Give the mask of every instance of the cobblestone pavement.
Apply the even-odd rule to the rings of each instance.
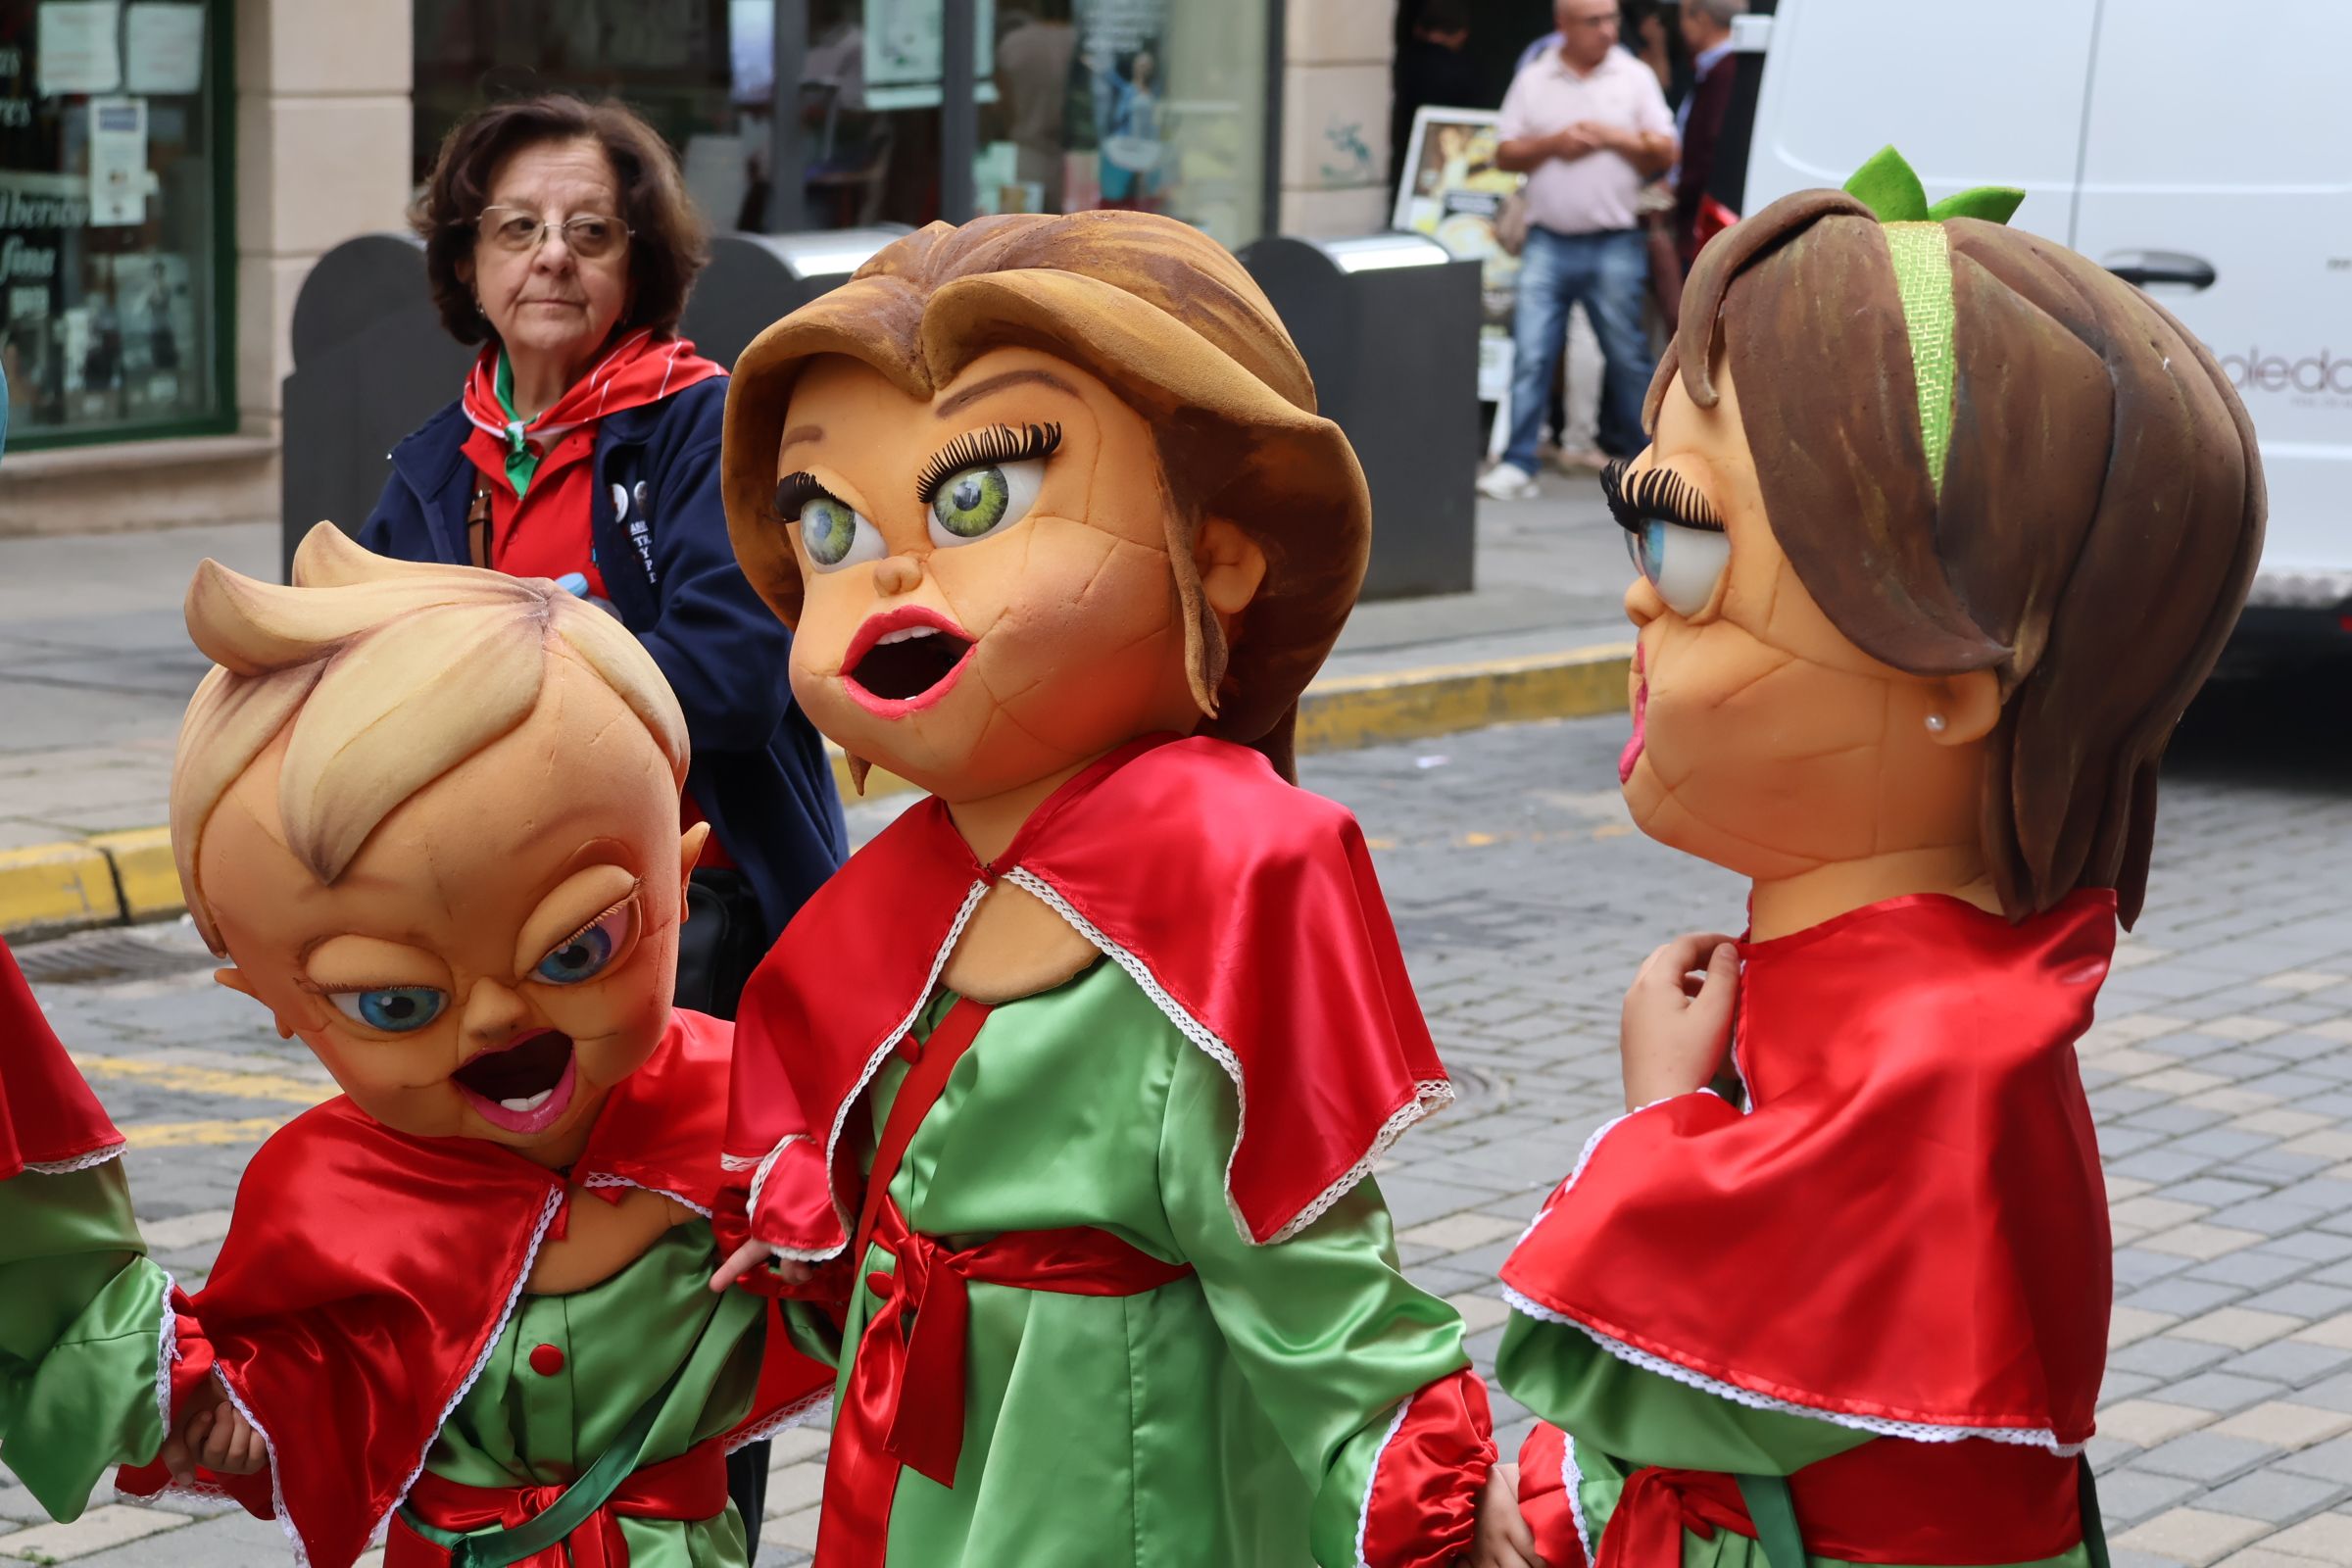
[[[2234,1568],[2352,1564],[2352,726],[2312,723],[2309,683],[2229,691],[2195,719],[2169,777],[2149,913],[2126,946],[2082,1056],[2106,1153],[2117,1244],[2114,1348],[2095,1447],[2119,1568],[2224,1562]],[[1489,1365],[1504,1314],[1492,1275],[1513,1237],[1619,1096],[1613,1042],[1618,999],[1638,957],[1674,931],[1738,921],[1740,887],[1731,877],[1649,845],[1626,821],[1612,783],[1622,719],[1509,728],[1309,760],[1306,782],[1348,803],[1366,823],[1426,1007],[1464,1092],[1461,1105],[1406,1138],[1381,1174],[1413,1276],[1460,1307]],[[134,933],[187,966],[158,978],[38,982],[54,1020],[135,1143],[128,1163],[144,1225],[159,1257],[183,1277],[200,1279],[225,1230],[238,1173],[257,1140],[329,1087],[299,1045],[277,1041],[245,1000],[210,986],[185,930]],[[0,1489],[0,1559],[49,1557],[94,1568],[217,1568],[286,1560],[273,1526],[199,1505],[95,1507],[73,1527],[44,1525],[22,1489]],[[804,1432],[777,1444],[763,1568],[802,1562],[812,1532],[823,1437]],[[36,971],[100,967],[105,942],[82,937],[25,952]],[[1499,1399],[1508,1443],[1524,1430],[1524,1412]],[[890,814],[879,805],[855,813],[869,834]]]

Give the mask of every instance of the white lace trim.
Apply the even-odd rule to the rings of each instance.
[[[384,1529],[392,1512],[397,1509],[421,1474],[432,1446],[442,1428],[481,1375],[498,1345],[503,1325],[513,1314],[523,1291],[548,1230],[567,1195],[561,1189],[550,1192],[530,1240],[526,1254],[478,1358],[442,1409],[413,1469],[401,1485],[390,1504],[371,1524],[370,1534]]]
[[[872,1053],[853,1087],[838,1106],[824,1147],[826,1181],[830,1188],[839,1141],[851,1111],[879,1068],[919,1018],[958,939],[990,884],[984,879],[974,881],[935,955],[924,984],[908,1012]],[[807,1253],[792,1251],[785,1253],[799,1261],[822,1262],[845,1250],[854,1222],[835,1193],[833,1199],[844,1241],[829,1248]],[[766,1158],[771,1163],[783,1147],[781,1143]],[[753,1209],[757,1209],[758,1180],[753,1187]]]
[[[164,1289],[159,1339],[159,1357],[156,1381],[158,1405],[161,1417],[163,1434],[168,1442],[173,1431],[173,1415],[172,1396],[172,1370],[181,1358],[176,1340],[176,1315],[172,1301],[175,1280],[169,1270],[160,1270],[163,1275]]]
[[[1171,997],[1137,956],[1119,946],[1076,909],[1058,890],[1026,868],[1016,868],[1004,876],[1054,909],[1093,946],[1119,964],[1175,1028],[1218,1064],[1233,1084],[1237,1099],[1237,1134],[1224,1170],[1227,1207],[1246,1242],[1255,1242],[1232,1193],[1232,1173],[1248,1119],[1247,1091],[1237,1054],[1225,1043]],[[1304,1230],[1370,1174],[1377,1161],[1406,1129],[1453,1100],[1453,1088],[1444,1079],[1417,1081],[1415,1100],[1391,1115],[1375,1136],[1362,1157],[1268,1239],[1266,1245],[1281,1243]]]
[[[650,1192],[667,1199],[695,1212],[707,1220],[712,1217],[710,1209],[674,1191],[651,1187],[615,1173],[602,1172],[588,1177],[581,1185],[587,1189],[624,1188]]]
[[[1400,1402],[1376,1450],[1367,1477],[1355,1539],[1356,1568],[1370,1568],[1367,1553],[1369,1520],[1374,1497],[1377,1493],[1380,1464],[1408,1415],[1416,1395],[1408,1396]]]
[[[762,1157],[721,1153],[720,1166],[723,1172],[735,1173],[756,1169],[762,1164]]]
[[[787,1134],[765,1154],[753,1163],[753,1175],[748,1188],[746,1218],[748,1224],[757,1211],[762,1189],[780,1155],[789,1145],[806,1138],[806,1134]]]
[[[1572,1524],[1588,1564],[1596,1560],[1596,1552],[1581,1498],[1582,1475],[1575,1455],[1575,1441],[1565,1428],[1560,1428],[1563,1445],[1561,1474],[1570,1508]]]
[[[263,1440],[270,1481],[272,1515],[289,1542],[298,1568],[309,1568],[310,1559],[306,1544],[290,1514],[283,1491],[283,1476],[273,1439],[254,1414],[241,1395],[217,1364],[212,1374],[236,1411]]]
[[[1749,1408],[1808,1417],[1880,1436],[1924,1443],[1948,1443],[1976,1439],[2016,1446],[2041,1447],[2062,1458],[2078,1455],[2085,1445],[2061,1443],[2050,1428],[1950,1426],[1857,1415],[1798,1403],[1758,1394],[1629,1345],[1567,1315],[1544,1306],[1505,1285],[1503,1294],[1513,1309],[1530,1318],[1575,1327],[1606,1352],[1627,1363]]]
[[[730,1454],[746,1446],[771,1438],[783,1432],[802,1425],[829,1412],[833,1395],[826,1389],[820,1389],[783,1409],[766,1421],[727,1443],[726,1451]]]
[[[123,1155],[127,1143],[118,1143],[65,1160],[41,1162],[27,1162],[23,1168],[27,1172],[46,1175],[64,1175],[97,1167]]]

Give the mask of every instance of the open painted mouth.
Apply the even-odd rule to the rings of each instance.
[[[951,690],[974,648],[974,640],[944,615],[920,607],[906,607],[870,618],[858,629],[844,662],[844,680],[851,697],[870,711],[890,718],[920,710],[940,701]]]
[[[553,1125],[570,1105],[576,1087],[576,1063],[571,1037],[557,1030],[541,1030],[519,1037],[502,1049],[478,1054],[458,1069],[451,1080],[478,1113],[500,1129],[519,1133],[535,1133]]]

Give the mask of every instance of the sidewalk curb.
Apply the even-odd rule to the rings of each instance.
[[[1328,678],[1311,685],[1300,704],[1297,748],[1304,756],[1426,738],[1503,723],[1598,715],[1624,710],[1632,643],[1599,644],[1549,654]],[[0,853],[0,935],[15,940],[173,916],[184,908],[168,830],[158,826]],[[877,768],[869,774],[864,800],[913,791],[914,785]],[[836,783],[846,806],[858,802],[843,753],[827,744]]]

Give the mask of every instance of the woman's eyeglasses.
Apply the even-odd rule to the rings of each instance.
[[[477,234],[498,250],[517,254],[534,252],[552,231],[560,229],[570,252],[583,261],[603,260],[619,250],[633,231],[614,218],[598,215],[577,215],[554,224],[536,215],[519,209],[493,207],[486,209],[477,223]]]

